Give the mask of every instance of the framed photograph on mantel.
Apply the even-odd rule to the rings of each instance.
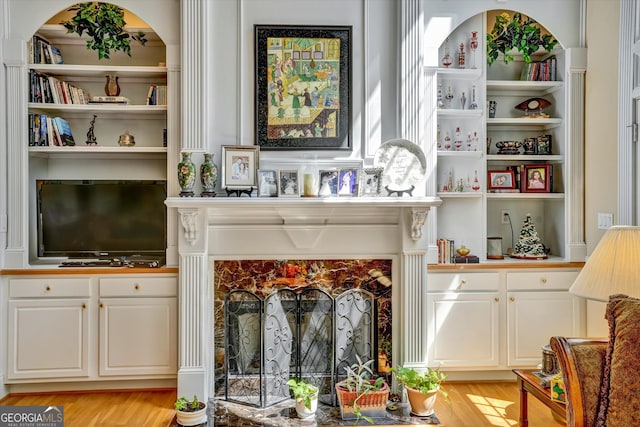
[[[255,146],[222,146],[222,169],[221,184],[222,188],[229,190],[249,190],[257,188],[257,171],[259,167],[259,147]]]
[[[256,144],[263,150],[351,150],[351,26],[302,26],[256,25],[254,29],[256,59],[255,110],[255,126]]]

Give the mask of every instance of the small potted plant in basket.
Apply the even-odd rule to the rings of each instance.
[[[318,395],[319,391],[317,387],[302,380],[298,380],[294,378],[288,379],[288,384],[296,402],[296,411],[299,418],[306,419],[313,417],[316,413],[318,402]]]
[[[392,371],[396,374],[397,380],[404,386],[407,391],[407,395],[411,408],[411,413],[418,416],[428,416],[434,414],[434,407],[438,393],[442,394],[446,399],[448,396],[447,392],[441,388],[441,383],[446,379],[446,375],[437,368],[435,369],[427,367],[422,373],[413,368],[401,367]]]
[[[206,402],[201,401],[194,395],[193,399],[189,400],[185,397],[178,398],[174,404],[176,412],[177,423],[182,426],[195,426],[207,422],[207,416],[206,411],[207,407]]]
[[[373,372],[371,368],[372,360],[364,362],[356,355],[357,362],[350,366],[345,368],[346,374],[346,378],[336,383],[336,391],[340,406],[342,418],[346,420],[355,419],[355,426],[362,417],[373,425],[374,422],[373,417],[385,417],[390,388],[383,377],[373,378]]]

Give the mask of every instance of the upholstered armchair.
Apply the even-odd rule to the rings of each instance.
[[[640,299],[618,294],[610,296],[605,315],[609,325],[609,340],[593,341],[555,337],[551,338],[551,346],[558,358],[566,388],[567,412],[567,427],[636,427],[640,425]]]
[[[573,338],[552,337],[550,342],[552,349],[555,353],[561,369],[565,386],[567,405],[567,427],[594,427],[597,415],[599,394],[602,382],[605,357],[608,341],[604,340],[589,340]]]

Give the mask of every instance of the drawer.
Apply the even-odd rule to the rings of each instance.
[[[40,277],[31,279],[11,279],[9,282],[9,298],[44,298],[67,297],[91,297],[91,281],[87,278],[53,278]]]
[[[522,272],[507,272],[507,290],[568,290],[579,273],[579,271],[552,271],[538,270],[540,271]]]
[[[499,290],[500,284],[499,273],[495,272],[479,273],[435,273],[431,272],[427,274],[427,288],[428,292],[437,291],[490,291]]]
[[[99,293],[101,297],[164,296],[177,296],[177,277],[114,277],[112,278],[100,278],[99,283]]]

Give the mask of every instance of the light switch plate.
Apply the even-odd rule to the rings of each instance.
[[[611,213],[598,213],[598,229],[609,229],[613,224],[613,214]]]

